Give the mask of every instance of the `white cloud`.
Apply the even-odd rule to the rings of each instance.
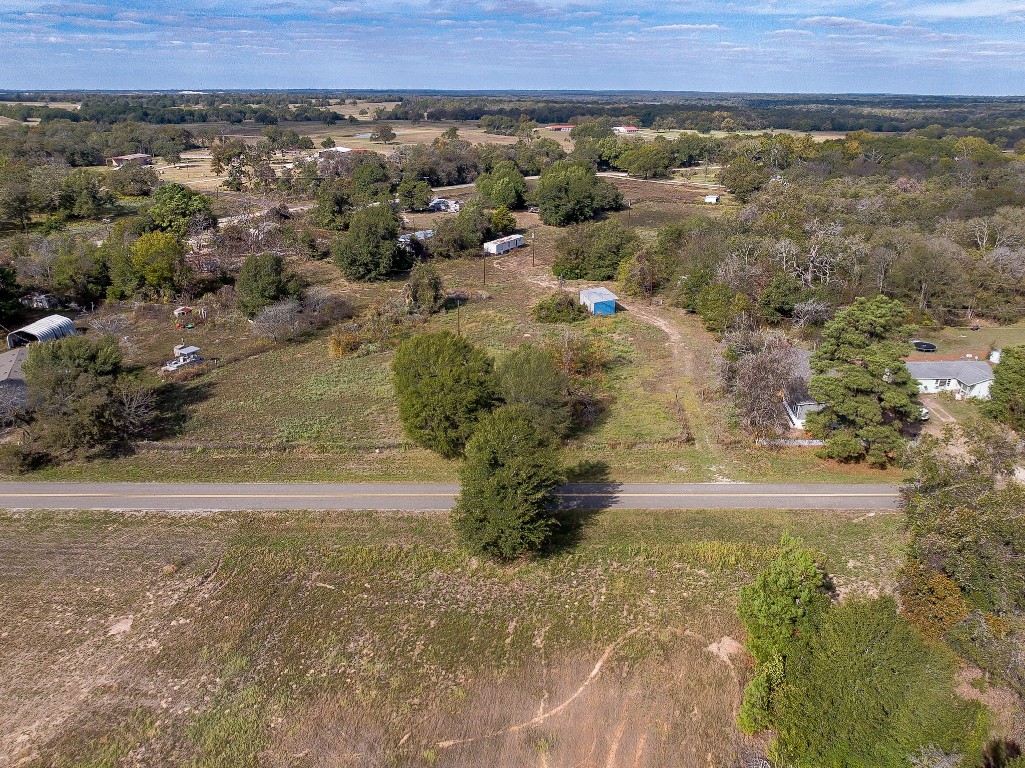
[[[715,31],[726,30],[727,28],[717,24],[668,24],[649,27],[648,31]]]
[[[1025,12],[1025,4],[1019,0],[967,0],[963,2],[954,2],[922,5],[916,6],[911,4],[906,10],[907,14],[924,18],[943,19],[976,19],[1000,17]]]

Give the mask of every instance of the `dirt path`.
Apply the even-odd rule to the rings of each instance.
[[[492,733],[477,737],[442,741],[437,743],[437,748],[446,749],[480,740],[518,732],[528,728],[535,727],[552,717],[562,712],[584,693],[588,686],[597,678],[605,664],[618,647],[627,639],[641,630],[641,627],[635,627],[624,634],[608,646],[595,664],[591,672],[571,695],[555,707],[540,713],[529,720]]]
[[[685,341],[684,337],[679,328],[667,314],[672,311],[664,308],[657,308],[637,303],[619,302],[630,315],[658,328],[666,334],[675,369],[683,376],[693,381],[695,372],[694,357],[691,349]]]

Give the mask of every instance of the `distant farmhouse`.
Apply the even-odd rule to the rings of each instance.
[[[571,132],[574,126],[566,124],[567,125],[552,125],[548,126],[548,129],[554,132]]]
[[[113,167],[118,169],[130,164],[142,166],[152,166],[152,156],[144,153],[135,153],[108,158],[107,162]]]
[[[630,135],[636,133],[639,129],[634,126],[616,126],[612,129],[614,133],[622,135]]]

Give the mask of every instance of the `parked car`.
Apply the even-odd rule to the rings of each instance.
[[[919,340],[912,340],[911,343],[916,351],[929,353],[929,352],[937,352],[937,345],[930,342]]]
[[[924,422],[929,420],[931,415],[929,410],[925,407],[921,407],[919,413],[919,420]]]
[[[531,206],[527,208],[527,212],[530,213],[539,213],[539,207],[535,206]]]

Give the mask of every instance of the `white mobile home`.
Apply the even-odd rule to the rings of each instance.
[[[720,201],[720,196],[716,194],[711,194],[704,197],[704,202],[707,204],[718,204]]]
[[[522,234],[515,234],[484,243],[484,249],[485,253],[493,255],[498,255],[525,245],[525,240]]]

